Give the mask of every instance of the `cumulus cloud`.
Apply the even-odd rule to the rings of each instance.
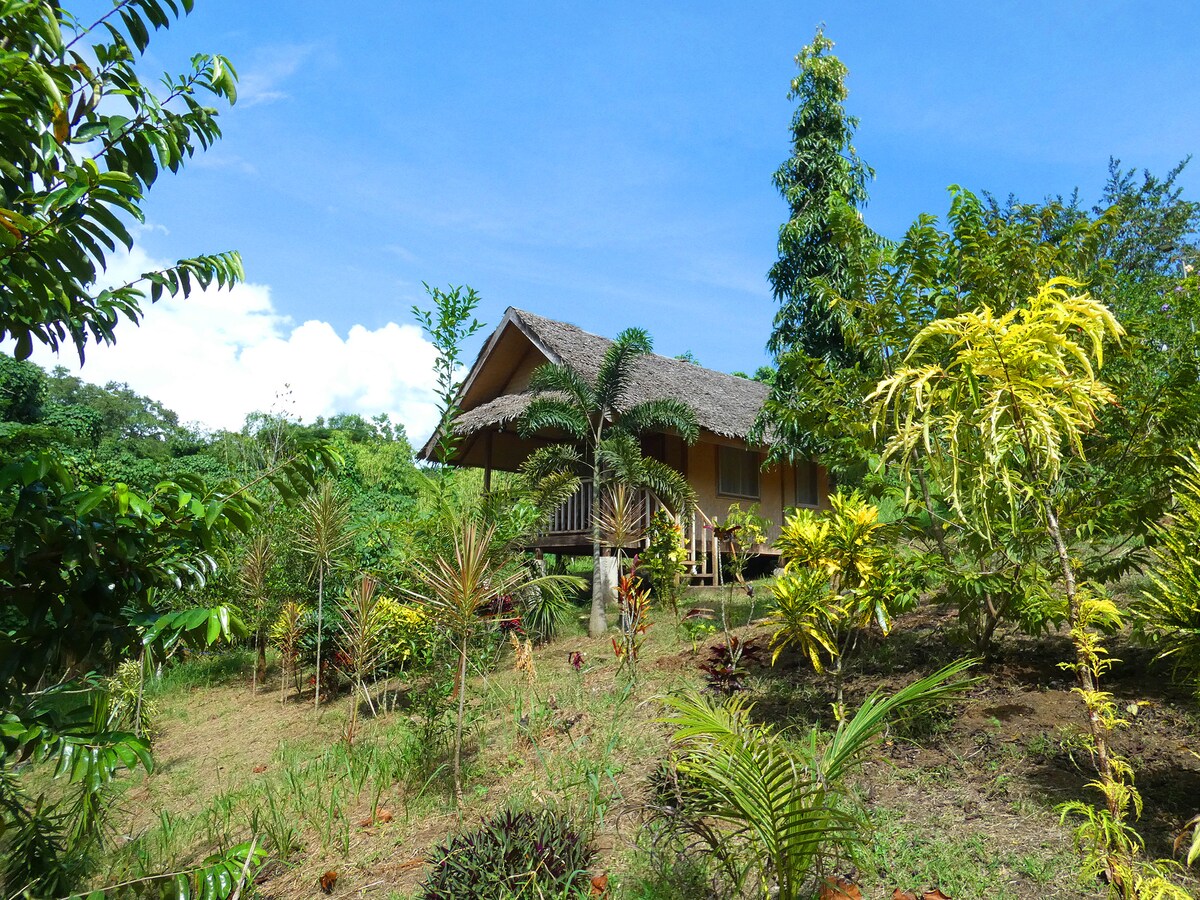
[[[250,411],[284,411],[308,421],[337,413],[386,414],[404,425],[414,443],[424,440],[432,431],[437,418],[433,370],[436,352],[416,325],[390,323],[373,330],[354,324],[343,337],[330,323],[313,319],[299,324],[276,310],[268,285],[242,284],[229,289],[195,292],[187,299],[166,299],[146,307],[141,326],[119,325],[116,346],[90,346],[83,369],[70,348],[57,358],[46,349],[35,350],[34,359],[46,367],[61,363],[93,383],[124,382],[138,392],[159,400],[186,420],[211,428],[238,429]],[[137,248],[111,261],[106,280],[116,285],[163,264]]]

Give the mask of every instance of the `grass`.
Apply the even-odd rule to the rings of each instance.
[[[536,678],[514,671],[504,648],[496,666],[473,672],[469,693],[465,808],[455,810],[448,772],[447,717],[423,705],[427,676],[388,685],[400,698],[395,711],[360,719],[361,728],[348,744],[345,730],[356,698],[343,693],[314,713],[310,701],[281,701],[275,669],[255,695],[249,691],[250,652],[201,655],[168,669],[151,690],[160,713],[155,774],[122,779],[114,808],[115,847],[97,883],[111,883],[193,863],[210,853],[259,833],[273,854],[260,893],[277,898],[314,897],[317,877],[329,869],[339,871],[339,895],[413,898],[429,848],[505,806],[551,806],[568,812],[597,841],[597,871],[608,874],[611,900],[681,900],[711,896],[719,882],[705,857],[687,852],[646,818],[651,776],[669,750],[655,698],[703,679],[697,667],[720,633],[694,637],[679,629],[670,610],[656,609],[634,682],[619,674],[609,641],[585,636],[582,611],[568,633],[535,651]],[[1079,900],[1103,896],[1101,890],[1076,883],[1077,860],[1052,806],[1082,791],[1087,772],[1072,765],[1066,753],[1078,711],[1068,686],[1048,688],[1045,672],[1000,663],[967,702],[898,724],[853,782],[872,825],[856,862],[865,897],[890,897],[892,889],[940,888],[956,900],[1014,895]],[[846,680],[850,706],[874,689],[893,690],[933,665],[925,648],[934,641],[937,661],[954,653],[938,636],[950,625],[927,610],[899,622],[885,654],[868,650]],[[757,716],[786,729],[830,722],[830,684],[786,655],[772,668],[767,653],[748,679]],[[1138,725],[1153,726],[1159,741],[1142,749],[1148,757],[1195,742],[1196,719],[1163,703],[1141,717]],[[681,608],[730,602],[730,619],[741,635],[765,643],[763,629],[747,624],[751,607],[740,590],[694,589]],[[1010,636],[1013,657],[1024,667],[1029,654]],[[757,619],[769,592],[758,585]],[[584,657],[578,671],[570,660],[574,652]]]

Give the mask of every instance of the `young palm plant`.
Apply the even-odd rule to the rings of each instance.
[[[628,405],[628,390],[636,359],[652,352],[652,341],[645,330],[633,328],[624,331],[607,348],[594,379],[590,380],[574,369],[562,364],[547,363],[534,371],[529,386],[536,395],[519,422],[520,433],[527,436],[545,430],[565,432],[591,477],[592,536],[594,569],[598,576],[603,540],[599,519],[603,483],[612,478],[614,465],[627,469],[620,480],[632,487],[650,487],[667,504],[680,509],[694,502],[685,478],[665,464],[642,457],[635,436],[650,430],[673,429],[691,444],[699,434],[694,412],[685,403],[665,398]],[[606,598],[598,577],[594,577],[589,633],[595,638],[607,630],[605,611]]]
[[[457,707],[453,748],[453,775],[456,800],[461,808],[463,796],[461,766],[463,729],[466,701],[466,676],[472,645],[477,636],[490,625],[489,610],[499,607],[502,599],[526,588],[548,588],[552,590],[564,586],[583,586],[580,579],[563,575],[533,576],[521,557],[495,541],[497,533],[495,524],[481,526],[469,516],[461,514],[450,521],[451,552],[436,557],[429,563],[414,561],[415,571],[425,591],[414,595],[427,609],[452,642],[457,652]]]
[[[323,624],[323,600],[325,581],[334,567],[339,564],[353,541],[353,532],[350,525],[350,508],[348,500],[338,492],[331,479],[325,478],[301,504],[303,517],[298,537],[298,549],[312,560],[310,576],[316,579],[318,587],[316,665],[317,672],[314,696],[314,708],[320,705]]]
[[[720,702],[695,692],[666,699],[670,712],[662,721],[676,729],[672,740],[679,754],[677,766],[683,782],[684,808],[677,813],[679,824],[707,843],[719,860],[735,860],[739,846],[751,853],[764,897],[792,900],[813,896],[817,880],[847,848],[861,841],[865,825],[843,785],[844,779],[891,717],[950,701],[972,681],[961,677],[973,661],[964,659],[885,697],[878,691],[867,698],[854,716],[840,722],[832,736],[823,742],[815,726],[805,740],[788,741],[768,725],[753,723],[750,704],[736,696]],[[726,827],[715,830],[707,826],[713,820]]]

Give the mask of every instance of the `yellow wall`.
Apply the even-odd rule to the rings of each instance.
[[[686,466],[681,466],[696,492],[700,509],[712,520],[724,520],[732,503],[740,503],[742,510],[759,503],[758,513],[773,522],[768,539],[772,541],[777,537],[786,512],[795,506],[797,471],[791,464],[773,466],[759,473],[759,498],[744,498],[718,494],[718,444],[743,448],[742,443],[713,436],[705,436],[686,449]],[[828,508],[828,474],[823,467],[818,467],[818,490],[821,508]],[[667,461],[674,464],[672,449],[669,443]],[[682,442],[674,438],[677,447],[682,448]]]

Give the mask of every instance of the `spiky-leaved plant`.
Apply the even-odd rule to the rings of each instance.
[[[448,523],[453,552],[437,555],[429,564],[415,559],[413,566],[422,590],[412,596],[422,604],[438,627],[453,644],[458,658],[456,680],[458,698],[455,729],[453,766],[456,801],[462,807],[461,754],[468,664],[475,639],[482,630],[491,626],[496,618],[489,611],[524,588],[551,589],[581,585],[580,580],[569,576],[546,575],[539,577],[532,575],[519,556],[496,542],[496,525],[481,527],[466,514],[460,514]]]
[[[350,549],[354,535],[351,528],[349,501],[339,492],[331,479],[325,478],[301,504],[303,516],[298,536],[298,550],[312,560],[311,576],[316,580],[318,589],[316,661],[317,674],[314,696],[314,707],[320,707],[323,626],[324,614],[324,589],[327,577]]]
[[[589,868],[595,855],[595,848],[567,818],[551,810],[544,809],[536,812],[507,810],[482,823],[478,829],[455,836],[436,848],[430,856],[432,870],[420,888],[418,900],[466,900],[470,898],[546,897],[560,898],[586,895],[589,888]]]

